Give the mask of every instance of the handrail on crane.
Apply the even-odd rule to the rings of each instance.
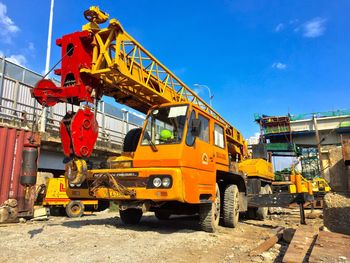
[[[226,131],[230,141],[239,147],[243,147],[244,141],[241,133],[221,116],[201,98],[160,62],[148,51],[124,30],[119,21],[115,19],[111,19],[107,28],[94,32],[92,64],[91,69],[82,68],[81,72],[89,74],[104,81],[106,88],[104,88],[104,95],[109,95],[113,96],[116,88],[120,89],[122,92],[140,100],[143,105],[137,108],[145,114],[153,105],[172,102],[190,102],[198,106],[226,125]],[[123,103],[128,105],[128,101]]]

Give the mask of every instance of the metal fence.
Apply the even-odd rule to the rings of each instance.
[[[43,108],[31,97],[30,90],[43,76],[0,57],[0,118],[2,122],[10,123],[20,128],[31,129],[34,116],[40,121],[40,116]],[[98,141],[109,142],[113,144],[121,145],[126,134],[130,129],[141,126],[143,122],[143,118],[104,102],[100,102],[96,117],[99,124],[99,136]],[[54,134],[58,134],[60,121],[66,113],[67,109],[76,111],[80,106],[62,103],[59,103],[47,110],[46,127],[46,132]]]

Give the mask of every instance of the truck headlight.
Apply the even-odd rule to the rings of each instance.
[[[162,185],[162,181],[159,177],[155,177],[153,180],[153,183],[154,187],[158,188]]]
[[[155,188],[164,189],[171,188],[173,183],[171,175],[151,175],[148,180],[147,187],[148,188],[150,189]]]
[[[164,177],[162,180],[162,186],[166,188],[168,188],[171,184],[171,179],[168,177]]]

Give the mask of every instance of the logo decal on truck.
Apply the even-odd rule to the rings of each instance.
[[[208,155],[205,153],[203,153],[202,158],[202,164],[208,165]]]

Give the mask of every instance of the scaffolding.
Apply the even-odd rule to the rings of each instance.
[[[302,173],[305,178],[311,179],[320,176],[320,167],[318,149],[310,147],[302,147],[293,143],[292,131],[290,123],[297,118],[290,115],[282,116],[272,116],[262,115],[262,116],[255,114],[255,120],[260,126],[261,141],[266,144],[266,150],[272,154],[272,156],[299,157],[301,162]],[[298,115],[298,118],[301,118],[301,115]],[[305,113],[303,116],[306,117]]]
[[[301,148],[301,155],[300,157],[302,170],[302,174],[306,179],[310,179],[312,180],[313,178],[320,177],[321,174],[319,156],[318,149],[316,148]]]

